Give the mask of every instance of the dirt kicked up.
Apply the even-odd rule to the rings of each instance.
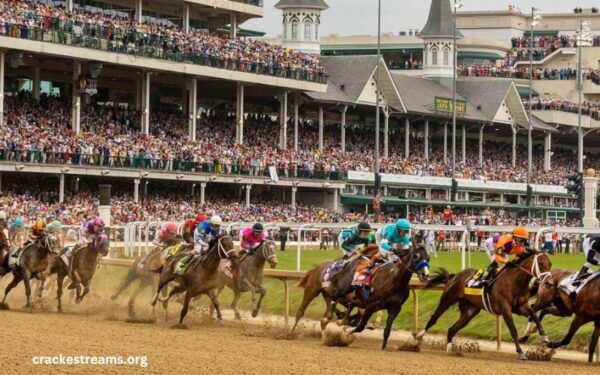
[[[380,351],[380,341],[359,337],[347,348],[325,347],[314,333],[300,337],[276,334],[272,327],[249,326],[227,320],[222,326],[193,311],[186,320],[188,329],[174,329],[176,305],[171,311],[171,320],[166,323],[160,319],[154,324],[126,324],[126,308],[123,300],[119,304],[109,301],[106,296],[99,296],[80,305],[69,304],[65,314],[55,313],[55,301],[47,296],[31,315],[23,311],[20,297],[11,299],[11,310],[0,311],[0,319],[4,332],[1,339],[0,362],[4,374],[83,374],[128,374],[132,373],[175,374],[338,374],[342,371],[373,374],[537,374],[597,374],[598,367],[576,362],[554,360],[550,362],[519,362],[514,355],[490,353],[466,353],[461,356],[449,356],[445,351],[425,349],[418,353],[398,351],[399,343],[391,341],[387,351]],[[129,365],[49,365],[32,363],[61,355],[65,357],[94,356],[122,357],[125,362],[131,358],[145,360]]]

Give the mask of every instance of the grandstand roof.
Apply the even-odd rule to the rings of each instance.
[[[324,0],[280,0],[274,7],[278,9],[295,8],[312,8],[322,10],[328,9],[329,7]]]
[[[432,0],[429,16],[426,25],[418,36],[422,38],[449,37],[453,37],[454,32],[453,23],[453,17],[450,0]],[[459,30],[456,30],[457,37],[463,37]]]

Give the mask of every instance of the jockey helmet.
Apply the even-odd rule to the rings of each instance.
[[[396,225],[396,229],[399,230],[409,231],[411,229],[411,225],[409,221],[405,219],[401,219],[397,221]]]
[[[523,239],[528,240],[529,238],[529,233],[527,229],[521,226],[517,227],[513,230],[513,235],[514,237]]]
[[[222,220],[220,216],[216,215],[213,215],[210,220],[210,224],[216,226],[221,226],[222,224]]]
[[[206,220],[208,218],[203,214],[198,214],[195,218],[195,222],[199,224],[200,223]]]
[[[262,233],[264,230],[264,228],[262,224],[260,223],[255,223],[252,228],[252,230],[256,233]]]
[[[24,220],[20,217],[16,217],[18,218],[14,219],[14,222],[13,222],[15,226],[19,226],[20,227],[24,225]]]
[[[62,225],[60,221],[59,220],[55,220],[51,222],[50,226],[54,229],[56,230],[61,229]]]
[[[0,211],[0,220],[5,220],[7,219],[7,215],[5,211],[1,210]]]
[[[371,227],[369,223],[365,222],[360,222],[357,227],[358,231],[361,232],[367,232],[371,231]]]
[[[102,218],[98,218],[94,220],[93,225],[95,226],[104,227],[105,225],[105,223],[103,219]]]
[[[168,233],[176,234],[177,232],[177,225],[173,223],[168,223],[165,228],[165,232]]]

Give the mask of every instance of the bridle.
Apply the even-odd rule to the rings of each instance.
[[[517,262],[518,269],[526,273],[543,283],[547,277],[551,275],[551,271],[541,272],[540,269],[538,257],[543,256],[548,256],[544,253],[534,254],[534,257],[531,268],[532,269],[528,270],[519,264]]]
[[[270,263],[271,263],[275,262],[276,258],[276,254],[274,253],[270,255],[267,255],[265,250],[267,246],[265,245],[268,243],[272,243],[273,245],[275,244],[274,241],[264,241],[260,246],[260,254],[264,259]]]
[[[226,251],[222,243],[222,240],[226,238],[230,238],[230,236],[223,236],[218,238],[217,243],[217,252],[219,256],[220,257],[224,259],[227,258],[231,258],[230,254],[236,251],[235,250],[234,248]]]

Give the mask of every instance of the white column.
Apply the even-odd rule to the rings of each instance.
[[[299,124],[299,100],[298,95],[295,95],[294,106],[294,151],[298,151],[298,134],[299,128],[298,130]]]
[[[149,122],[150,118],[150,87],[151,85],[150,72],[144,72],[143,86],[142,91],[142,111],[141,122],[142,120],[141,129],[143,134],[149,134],[149,130],[150,126]]]
[[[202,182],[200,185],[201,188],[200,193],[200,204],[203,205],[205,204],[205,191],[207,184],[206,182]]]
[[[244,106],[245,94],[244,85],[238,82],[237,84],[236,101],[236,144],[241,145],[243,144],[244,134]]]
[[[197,81],[195,78],[191,78],[191,84],[189,96],[188,112],[189,116],[189,139],[192,141],[196,141],[197,123]]]
[[[410,123],[409,118],[406,118],[405,121],[405,158],[408,158],[410,155]]]
[[[143,79],[136,79],[136,93],[135,108],[138,112],[142,110],[142,106],[143,86]]]
[[[139,189],[140,179],[136,179],[138,178],[134,179],[134,202],[139,202]]]
[[[388,158],[389,154],[389,118],[390,114],[389,113],[389,109],[384,110],[384,152],[383,154],[384,158]]]
[[[79,178],[78,176],[75,180],[75,184],[74,189],[75,193],[78,193],[79,191]]]
[[[0,127],[4,126],[4,97],[5,75],[5,51],[1,50],[3,51],[0,51]]]
[[[63,203],[64,201],[65,183],[65,177],[64,173],[61,173],[59,176],[59,203]]]
[[[280,106],[280,146],[282,150],[287,150],[287,127],[288,111],[288,94],[287,90],[284,90],[281,100]]]
[[[444,159],[445,163],[447,161],[448,151],[448,128],[447,123],[444,123],[443,128],[444,126],[444,142],[443,147],[444,155]]]
[[[513,128],[512,141],[512,167],[515,168],[516,166],[516,135],[517,133],[515,128]]]
[[[295,209],[296,207],[296,201],[298,188],[295,185],[293,188],[292,186],[291,203],[292,209]]]
[[[466,126],[464,123],[462,126],[462,161],[464,165],[466,162]]]
[[[237,19],[237,15],[236,13],[232,13],[230,16],[230,37],[235,38],[237,37],[237,30],[238,24]]]
[[[73,10],[73,0],[66,0],[66,9],[69,13],[70,12]]]
[[[545,171],[549,171],[551,170],[552,146],[552,137],[551,133],[548,132],[545,137],[544,140],[544,169]]]
[[[135,11],[135,21],[139,23],[142,23],[142,11],[143,9],[142,0],[136,0]]]
[[[73,71],[72,104],[72,130],[76,133],[74,134],[79,134],[80,130],[81,102],[81,97],[78,90],[78,80],[81,74],[81,63],[77,61],[73,61]]]
[[[427,119],[425,120],[424,131],[424,156],[425,160],[429,161],[429,120]]]
[[[598,228],[598,220],[596,216],[597,198],[598,183],[599,179],[593,176],[588,177],[584,177],[583,181],[584,187],[584,214],[583,223],[584,227],[589,228]]]
[[[481,125],[481,126],[479,129],[479,155],[478,159],[480,168],[483,164],[483,145],[484,131],[485,125]]]
[[[334,194],[333,200],[334,198],[333,206],[333,210],[334,212],[338,212],[339,208],[339,189],[335,187],[333,192]]]
[[[348,107],[349,106],[344,106],[342,107],[341,116],[341,148],[342,152],[346,153],[346,114]]]
[[[318,115],[319,127],[318,131],[319,143],[319,151],[323,152],[323,136],[324,122],[324,118],[323,107],[319,105]]]
[[[185,33],[189,33],[190,27],[190,4],[188,3],[184,3],[183,8],[182,20],[183,22],[183,29]]]
[[[33,95],[36,100],[40,100],[41,80],[41,66],[37,64],[34,68],[33,90]]]
[[[250,208],[251,192],[252,185],[246,185],[246,203],[245,201],[246,208]]]

